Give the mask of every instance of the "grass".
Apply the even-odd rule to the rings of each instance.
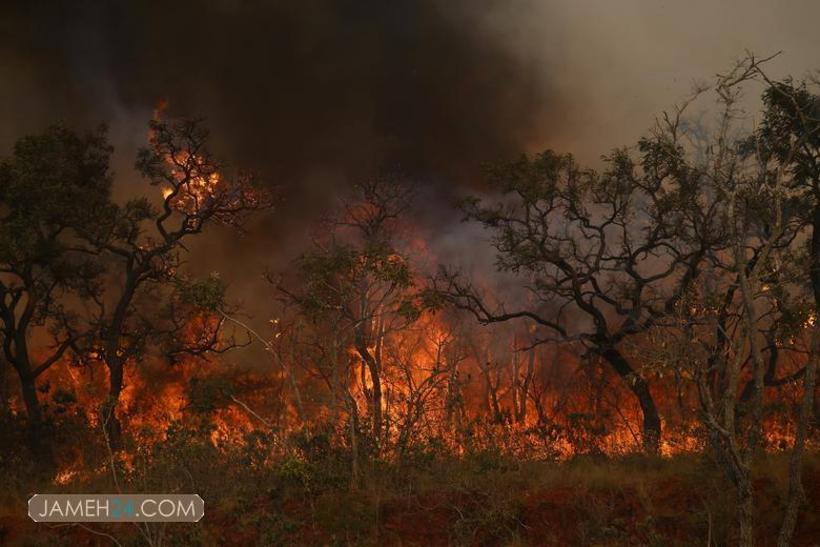
[[[198,524],[173,524],[164,528],[165,545],[491,545],[668,546],[701,545],[732,545],[735,535],[732,488],[706,455],[693,454],[662,458],[634,455],[617,458],[579,457],[562,463],[516,459],[494,451],[479,451],[457,458],[441,453],[417,453],[403,462],[363,461],[360,482],[352,484],[347,451],[327,447],[312,454],[296,451],[291,456],[273,460],[265,457],[264,438],[250,445],[218,450],[200,436],[183,429],[171,432],[164,442],[139,453],[120,473],[124,491],[197,492],[206,500],[206,517]],[[108,540],[77,527],[54,529],[27,521],[24,504],[32,492],[109,492],[114,488],[102,454],[86,456],[89,468],[104,470],[64,486],[56,485],[22,456],[5,460],[0,468],[5,489],[0,494],[0,545],[104,545]],[[761,545],[772,545],[777,532],[786,488],[787,458],[780,453],[764,456],[755,470],[758,509],[757,532]],[[810,454],[806,462],[806,490],[811,500],[801,515],[795,545],[812,545],[820,535],[820,519],[816,517],[820,479],[820,454]],[[121,545],[146,544],[133,525],[93,525],[94,529],[114,536]]]

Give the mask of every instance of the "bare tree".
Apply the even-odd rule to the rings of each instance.
[[[466,357],[453,333],[442,328],[426,329],[423,324],[421,328],[411,332],[405,331],[402,337],[390,345],[390,358],[395,364],[395,374],[388,378],[394,398],[401,404],[388,415],[389,420],[396,422],[397,433],[395,443],[397,456],[402,458],[413,442],[435,437],[440,427],[450,427],[449,419],[458,412],[457,394],[452,391],[458,389],[455,378],[458,366]]]

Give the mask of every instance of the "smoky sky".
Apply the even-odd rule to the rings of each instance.
[[[370,1],[318,0],[279,2],[180,1],[19,3],[3,21],[5,56],[36,90],[11,91],[15,111],[46,122],[59,118],[82,124],[106,120],[117,108],[146,113],[160,101],[168,101],[170,114],[205,117],[220,151],[234,163],[258,171],[265,180],[299,191],[307,175],[321,170],[352,178],[387,169],[462,182],[475,175],[480,162],[520,151],[547,110],[558,110],[559,96],[551,97],[540,73],[492,40],[482,29],[455,17],[447,3],[428,0]]]
[[[237,166],[254,169],[270,184],[288,189],[293,210],[308,211],[350,180],[381,170],[400,170],[442,188],[480,182],[480,164],[549,146],[594,160],[610,148],[632,143],[660,110],[679,100],[695,79],[710,77],[748,49],[763,54],[785,50],[780,67],[798,73],[816,68],[820,42],[812,24],[820,15],[820,3],[801,0],[790,3],[787,9],[764,1],[692,2],[645,1],[473,0],[192,0],[127,2],[10,0],[0,6],[0,146],[5,150],[22,133],[37,131],[58,120],[81,127],[110,122],[114,142],[127,158],[144,137],[144,125],[157,103],[168,102],[170,115],[205,117],[221,155]],[[124,174],[130,166],[123,161],[117,171]]]
[[[491,36],[487,28],[466,18],[471,4],[433,0],[192,1],[80,2],[20,2],[3,5],[0,26],[0,116],[0,141],[5,153],[15,138],[59,121],[82,129],[109,122],[114,145],[118,197],[146,190],[132,172],[133,153],[145,138],[148,119],[157,105],[166,102],[168,115],[203,117],[212,132],[215,150],[233,166],[253,170],[266,183],[283,190],[283,205],[260,219],[241,240],[226,230],[214,230],[191,247],[190,267],[197,273],[219,270],[232,286],[232,294],[256,319],[268,316],[270,288],[260,281],[264,269],[284,267],[304,244],[312,221],[352,180],[391,170],[424,182],[424,202],[419,218],[432,225],[457,224],[458,215],[449,207],[456,188],[476,185],[483,162],[521,152],[550,112],[559,117],[562,98],[551,91],[544,73]]]

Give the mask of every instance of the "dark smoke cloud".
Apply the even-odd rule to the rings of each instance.
[[[10,0],[0,5],[0,143],[5,150],[14,137],[60,118],[76,125],[110,121],[118,138],[132,148],[143,137],[142,124],[160,99],[169,100],[172,113],[207,117],[224,152],[236,164],[255,168],[271,183],[288,185],[305,207],[342,181],[384,167],[401,169],[441,183],[475,181],[479,163],[546,146],[577,152],[593,160],[612,147],[630,143],[651,124],[654,115],[684,95],[694,79],[708,78],[748,48],[760,54],[786,50],[777,66],[797,75],[815,67],[820,40],[813,26],[820,14],[820,4],[812,0],[794,0],[787,9],[765,1],[689,2],[518,0],[297,0],[192,0],[127,2]]]
[[[144,138],[147,119],[160,100],[169,103],[169,114],[205,117],[219,153],[236,166],[254,169],[265,182],[284,188],[285,205],[263,219],[240,244],[233,234],[217,230],[193,248],[193,270],[220,270],[255,316],[264,318],[267,287],[258,279],[265,266],[281,267],[298,251],[310,223],[353,179],[386,170],[398,170],[424,183],[424,221],[450,228],[458,218],[449,205],[457,188],[477,184],[481,163],[521,152],[543,126],[544,119],[559,112],[562,97],[551,91],[545,73],[534,66],[539,59],[516,56],[471,16],[478,4],[443,0],[373,0],[227,1],[177,0],[126,2],[19,2],[4,5],[0,27],[0,114],[0,144],[5,152],[16,137],[60,120],[84,128],[108,121],[117,150],[118,196],[134,193],[133,153]],[[502,3],[484,2],[487,9]]]
[[[7,91],[12,97],[5,107],[13,125],[28,126],[58,118],[81,123],[115,116],[117,107],[145,114],[160,100],[167,100],[173,113],[206,117],[226,155],[238,164],[256,169],[268,180],[294,188],[304,187],[309,174],[330,173],[347,177],[362,176],[379,168],[400,166],[404,171],[462,181],[474,176],[479,162],[520,150],[547,111],[558,103],[558,98],[545,96],[541,74],[502,48],[476,25],[465,24],[445,1],[353,1],[245,2],[183,1],[24,3],[5,16],[4,68],[12,73],[8,79],[37,89]]]

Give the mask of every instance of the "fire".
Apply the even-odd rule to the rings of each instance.
[[[582,452],[622,454],[640,447],[640,410],[620,383],[603,367],[578,377],[580,364],[569,351],[538,349],[533,358],[533,376],[527,380],[527,353],[516,353],[514,339],[505,350],[489,354],[490,364],[468,352],[458,334],[439,316],[424,313],[412,330],[396,333],[385,342],[385,364],[381,378],[383,389],[382,412],[385,417],[385,443],[400,443],[411,425],[418,439],[444,439],[455,454],[465,450],[461,437],[469,429],[473,445],[504,443],[512,452],[564,460]],[[281,369],[222,377],[232,369],[188,358],[170,369],[162,362],[128,363],[120,410],[131,434],[140,446],[149,446],[165,439],[171,426],[196,427],[196,423],[208,423],[207,440],[220,451],[243,445],[251,432],[277,433],[279,439],[305,426],[288,385],[288,375]],[[704,449],[705,437],[692,417],[696,414],[693,393],[675,394],[665,390],[671,384],[656,384],[655,394],[663,419],[662,456]],[[66,405],[82,412],[93,427],[98,426],[97,408],[105,396],[105,378],[92,367],[66,364],[47,373],[48,397],[56,398],[58,392],[70,393]],[[109,472],[106,466],[90,471],[80,448],[73,452],[66,452],[52,483],[61,486],[88,479],[89,475]],[[790,447],[795,434],[789,419],[773,410],[765,417],[766,448],[778,450]],[[226,386],[211,410],[198,409],[189,389],[197,380]],[[349,384],[363,419],[367,419],[368,405],[364,394],[372,388],[372,380],[355,366]],[[309,411],[307,419],[322,421],[334,416],[325,407]],[[201,336],[207,322],[193,321],[185,337]],[[478,348],[491,346],[499,341],[489,336],[474,341]],[[133,456],[122,454],[120,460],[125,469],[134,468]],[[525,412],[515,413],[522,397],[529,402]],[[336,416],[335,427],[344,429],[345,413]],[[293,379],[307,390],[309,378],[299,376]],[[361,358],[351,347],[348,356],[352,363]],[[456,389],[462,392],[458,400],[451,399]],[[291,371],[300,370],[296,363],[288,364]],[[493,414],[493,404],[497,404],[500,415]],[[526,381],[528,392],[520,393]],[[270,325],[279,326],[277,318]]]
[[[441,442],[456,455],[471,448],[498,446],[522,455],[564,460],[585,453],[623,454],[640,448],[642,412],[622,381],[604,365],[583,362],[572,347],[546,346],[527,347],[538,334],[530,324],[520,328],[476,329],[442,313],[423,312],[408,328],[386,332],[368,348],[371,353],[381,352],[381,412],[384,421],[379,442],[387,450],[405,443],[411,431],[415,442]],[[244,445],[252,432],[262,432],[278,439],[268,450],[281,450],[289,434],[323,425],[335,431],[346,431],[351,411],[357,412],[360,423],[367,424],[373,410],[369,405],[374,379],[353,345],[342,349],[340,384],[349,393],[356,408],[332,407],[327,385],[310,370],[312,357],[297,352],[290,331],[287,313],[268,320],[270,343],[284,348],[276,358],[282,361],[242,372],[220,357],[209,361],[187,356],[172,366],[157,358],[129,362],[118,411],[137,445],[149,447],[165,440],[174,426],[200,430],[211,445],[221,451]],[[61,403],[49,407],[61,417],[80,416],[93,428],[99,428],[99,409],[106,396],[106,375],[101,373],[99,348],[90,350],[83,361],[53,367],[44,375],[42,399]],[[661,455],[702,450],[707,442],[697,420],[697,398],[685,370],[676,380],[660,371],[647,373],[662,420]],[[776,401],[796,401],[800,395],[794,386],[785,386],[769,396],[764,428],[766,449],[780,450],[790,446],[796,433],[783,411],[775,408]],[[108,473],[106,466],[90,471],[80,447],[64,453],[53,484],[64,485],[84,480],[94,473]],[[191,194],[163,192],[174,204],[195,207],[210,195],[221,180],[216,173],[191,184]],[[179,336],[190,342],[213,336],[216,318],[203,314],[190,320]],[[192,388],[197,382],[212,385],[205,398],[213,404],[202,409]],[[126,470],[135,466],[133,455],[117,455]],[[812,314],[803,322],[806,329],[813,327],[817,318]],[[411,247],[429,251],[416,241]],[[11,400],[10,407],[19,408],[19,401]]]
[[[171,173],[176,181],[172,187],[166,187],[162,189],[163,198],[171,208],[187,214],[196,215],[216,199],[221,191],[221,175],[214,169],[213,165],[200,156],[190,155],[184,152],[178,152],[173,156],[169,156],[166,161],[171,168]]]
[[[55,485],[59,485],[63,486],[72,483],[79,473],[79,470],[73,469],[66,469],[59,471],[52,481]]]

